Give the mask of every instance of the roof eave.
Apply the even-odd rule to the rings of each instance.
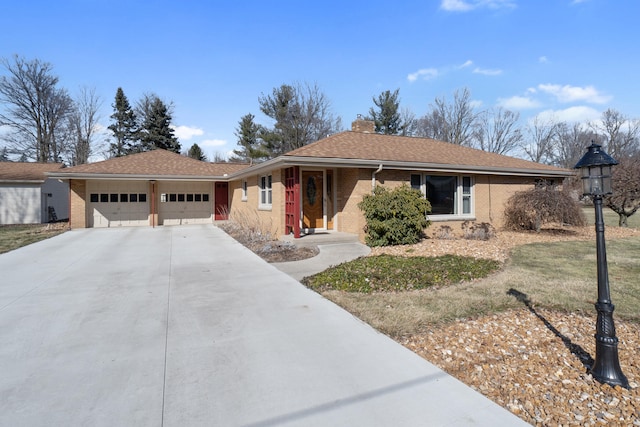
[[[575,171],[564,169],[551,170],[543,169],[511,168],[503,167],[459,165],[416,162],[403,162],[395,161],[336,158],[302,157],[294,156],[282,156],[286,158],[282,163],[285,165],[297,165],[325,167],[329,164],[341,167],[367,167],[376,168],[382,164],[384,168],[407,170],[419,170],[434,171],[450,173],[467,173],[478,174],[530,176],[559,177],[567,177],[575,175]]]
[[[127,180],[150,181],[228,181],[230,178],[230,174],[220,176],[210,175],[155,175],[133,174],[117,174],[95,173],[46,173],[49,178],[62,180],[77,179],[110,180]]]

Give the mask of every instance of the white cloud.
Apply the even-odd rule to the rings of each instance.
[[[419,79],[425,80],[429,80],[437,77],[439,74],[438,70],[433,68],[426,69],[421,69],[414,73],[410,73],[407,77],[409,82],[413,82]]]
[[[467,12],[475,9],[486,8],[494,9],[507,8],[513,8],[517,5],[514,0],[442,0],[440,7],[443,10],[455,12]]]
[[[200,136],[204,134],[203,130],[199,128],[186,126],[172,126],[171,127],[174,131],[176,136],[179,139],[184,141],[190,139],[195,136]]]
[[[199,143],[198,145],[202,147],[219,147],[224,145],[227,144],[227,141],[219,139],[208,139]]]
[[[547,57],[545,56],[540,56],[538,59],[539,63],[548,63],[549,61]]]
[[[540,103],[537,101],[528,97],[522,96],[515,96],[508,98],[498,98],[498,105],[506,109],[513,110],[520,110],[538,108],[540,107]]]
[[[467,60],[466,62],[455,68],[462,69],[468,67],[474,64],[472,60]]]
[[[478,67],[473,70],[474,75],[475,74],[480,74],[490,76],[496,76],[502,74],[502,70],[498,69],[482,69]]]
[[[608,103],[612,97],[601,93],[592,86],[580,87],[565,85],[564,86],[552,84],[538,84],[538,89],[555,97],[559,102],[564,103],[576,102],[581,101],[598,104]]]
[[[590,107],[584,106],[576,106],[561,110],[546,110],[539,113],[538,117],[544,120],[548,120],[555,119],[555,120],[573,123],[574,122],[584,122],[596,120],[600,118],[601,114],[600,112]]]

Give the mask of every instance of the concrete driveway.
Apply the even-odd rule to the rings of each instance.
[[[274,268],[213,226],[168,227],[76,230],[0,256],[0,426],[318,426],[527,425],[514,416]]]

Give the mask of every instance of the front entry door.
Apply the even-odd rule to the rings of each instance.
[[[214,203],[215,210],[215,220],[224,220],[228,219],[228,182],[215,182],[215,205]]]
[[[301,188],[303,204],[303,227],[309,229],[319,229],[324,228],[323,195],[323,171],[302,171],[302,177]]]

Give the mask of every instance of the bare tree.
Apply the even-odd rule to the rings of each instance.
[[[433,104],[430,105],[430,109],[426,115],[419,119],[416,133],[421,136],[432,138],[459,145],[471,146],[472,144],[474,130],[477,120],[477,114],[471,102],[471,95],[469,89],[465,88],[454,92],[453,102],[449,103],[445,98],[436,98]]]
[[[267,116],[274,120],[276,124],[271,128],[263,128],[260,135],[272,158],[325,137],[340,129],[341,122],[332,115],[330,102],[320,90],[317,85],[297,84],[295,86],[285,85],[273,89],[272,94],[259,96],[260,110]]]
[[[639,150],[640,120],[629,118],[617,110],[608,109],[602,113],[601,121],[589,123],[589,125],[596,133],[602,133],[605,139],[604,144],[609,155],[616,159],[620,159],[634,154]]]
[[[69,165],[76,165],[88,163],[89,157],[91,156],[94,142],[98,129],[99,113],[102,103],[101,99],[95,92],[95,88],[82,88],[77,99],[75,101],[73,110],[69,117],[69,138],[66,149]]]
[[[498,108],[487,110],[479,114],[477,124],[474,135],[478,148],[484,151],[502,154],[506,154],[520,146],[523,139],[522,130],[518,127],[519,113],[508,110],[498,107]]]
[[[620,158],[618,165],[612,168],[612,180],[613,194],[605,197],[604,201],[606,206],[608,207],[619,215],[619,226],[626,227],[628,217],[634,214],[640,207],[640,154],[636,154],[630,157],[625,156]]]
[[[414,113],[410,109],[406,107],[402,107],[400,111],[400,118],[402,125],[400,131],[400,135],[405,136],[413,136],[417,134],[418,121]]]
[[[595,133],[587,128],[584,124],[578,123],[569,124],[565,122],[557,123],[556,134],[554,141],[555,146],[553,150],[555,158],[554,163],[560,167],[569,168],[573,168],[575,165],[584,154],[586,148],[598,138]]]
[[[60,161],[63,149],[60,136],[64,133],[63,128],[73,107],[73,102],[65,89],[57,87],[59,79],[52,74],[52,66],[37,59],[28,61],[15,55],[13,62],[5,59],[1,61],[9,75],[0,78],[0,103],[5,105],[5,111],[0,112],[0,125],[8,126],[12,130],[5,138],[10,145],[14,153],[19,154],[24,158],[30,158],[43,163]]]
[[[539,115],[534,117],[532,121],[526,126],[526,132],[529,137],[525,139],[522,147],[530,160],[540,163],[546,163],[551,162],[554,157],[554,147],[555,149],[554,139],[557,133],[557,121],[552,118],[544,120]]]

